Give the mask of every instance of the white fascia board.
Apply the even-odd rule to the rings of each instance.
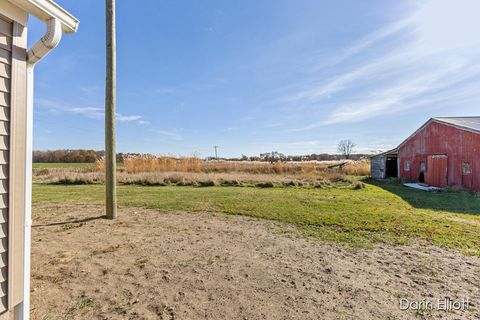
[[[21,8],[44,22],[46,22],[53,18],[57,19],[61,22],[63,33],[72,33],[76,32],[79,24],[79,20],[65,10],[52,0],[8,0],[8,1]]]

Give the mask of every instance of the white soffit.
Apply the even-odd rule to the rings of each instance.
[[[57,19],[61,22],[63,33],[72,33],[76,32],[79,24],[79,20],[65,10],[52,0],[7,0],[17,6],[23,9],[32,15],[45,22],[53,18]]]

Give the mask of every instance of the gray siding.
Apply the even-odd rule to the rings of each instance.
[[[384,155],[379,155],[371,158],[371,176],[372,178],[383,179],[385,178],[385,173],[386,167],[385,169],[386,163],[386,156]]]

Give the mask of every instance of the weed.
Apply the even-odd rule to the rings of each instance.
[[[82,310],[89,307],[93,306],[95,303],[95,301],[91,298],[85,297],[81,299],[70,308],[73,310]]]
[[[356,190],[363,189],[365,188],[365,184],[363,182],[359,181],[354,181],[352,184],[352,189]]]
[[[274,184],[271,182],[260,182],[262,183],[258,183],[254,186],[261,188],[270,188],[274,187]]]

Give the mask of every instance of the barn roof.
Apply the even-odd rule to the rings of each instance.
[[[432,119],[458,127],[462,129],[467,129],[475,131],[480,132],[480,117],[437,117]]]
[[[371,155],[370,158],[373,158],[381,156],[392,155],[397,155],[398,153],[398,147],[397,147],[393,149],[392,149],[379,153]]]

